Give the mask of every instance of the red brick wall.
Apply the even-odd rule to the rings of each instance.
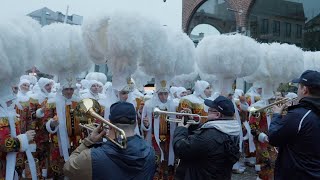
[[[253,2],[254,4],[254,0],[225,0],[229,5],[231,9],[237,10],[238,11],[242,10],[242,13],[240,14],[237,12],[235,12],[236,21],[237,25],[237,27],[246,27],[247,23],[247,19],[248,13],[252,4]]]
[[[182,0],[182,27],[184,32],[188,31],[187,30],[187,27],[191,17],[192,17],[193,14],[202,2],[206,1],[204,0]]]
[[[231,9],[233,9],[238,11],[242,10],[242,14],[235,12],[237,27],[246,27],[247,23],[247,16],[251,6],[254,2],[256,0],[225,0],[229,5]],[[206,1],[207,0],[182,0],[183,5],[182,10],[182,27],[185,32],[186,32],[188,24],[193,14],[202,3]]]

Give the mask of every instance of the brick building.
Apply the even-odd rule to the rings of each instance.
[[[190,35],[191,31],[199,24],[208,24],[213,26],[221,33],[230,33],[239,32],[245,34],[254,38],[261,42],[283,42],[296,45],[302,47],[303,45],[303,31],[306,19],[304,14],[303,3],[287,1],[288,0],[206,0],[183,0],[182,17],[182,27],[185,32]]]

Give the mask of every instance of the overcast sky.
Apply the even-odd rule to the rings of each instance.
[[[43,7],[47,7],[54,11],[61,11],[64,15],[68,4],[69,6],[69,14],[75,14],[84,16],[84,20],[87,17],[91,17],[99,15],[105,12],[111,12],[120,10],[127,11],[139,12],[143,15],[147,15],[153,17],[157,19],[163,24],[175,29],[181,29],[182,13],[182,0],[167,0],[164,3],[163,0],[1,0],[1,6],[0,17],[8,17],[18,15],[25,15],[31,12]]]

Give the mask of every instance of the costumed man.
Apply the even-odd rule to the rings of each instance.
[[[206,81],[200,80],[195,83],[195,87],[194,88],[195,90],[193,94],[182,97],[179,103],[177,110],[178,113],[184,109],[190,109],[192,113],[193,114],[197,114],[201,116],[207,116],[207,108],[204,104],[204,100],[210,97],[211,97],[212,91],[210,84]],[[206,121],[206,119],[205,118],[201,118],[201,123],[205,123]]]
[[[29,130],[34,130],[36,121],[32,121],[31,119],[31,115],[29,109],[29,104],[30,96],[29,94],[31,82],[27,79],[27,76],[21,76],[20,81],[18,85],[19,90],[17,94],[17,97],[15,101],[15,108],[16,112],[19,116],[20,120],[20,127],[21,133],[26,133],[28,129]],[[35,152],[36,148],[35,144],[30,144],[30,149],[25,152],[27,153],[18,153],[17,156],[17,161],[18,173],[22,173],[23,169],[25,168],[24,163],[26,159],[26,155],[30,165],[30,161],[32,161],[31,164],[35,164],[35,162],[31,152]],[[30,178],[33,174],[34,178],[36,175],[37,177],[35,168],[33,166],[32,172],[31,174],[23,175],[28,178]],[[31,148],[32,146],[33,148],[32,150]]]
[[[176,94],[178,87],[174,86],[171,86],[169,90],[172,100],[173,99],[177,98],[177,94]]]
[[[128,97],[126,102],[128,102],[134,105],[135,108],[138,115],[139,109],[142,114],[142,110],[144,105],[144,96],[138,89],[135,84],[135,82],[133,78],[129,77],[127,80],[127,84],[129,92]],[[137,120],[136,125],[135,132],[137,135],[141,135],[143,133],[139,130],[141,130],[141,117],[140,119],[137,115]]]
[[[101,82],[100,82],[96,80],[89,80],[88,85],[89,89],[90,88],[88,92],[87,92],[82,95],[81,99],[89,98],[94,99],[99,102],[99,103],[101,106],[101,112],[99,113],[102,117],[104,115],[105,111],[105,105],[106,97],[105,95],[100,93],[101,89],[102,91],[102,86]]]
[[[153,113],[154,108],[156,107],[163,111],[174,112],[176,108],[172,100],[168,99],[169,93],[169,89],[166,80],[156,80],[156,92],[152,98],[145,103],[142,114],[143,122],[141,125],[142,131],[147,142],[151,144],[154,148],[156,153],[156,163],[157,167],[154,179],[174,179],[174,171],[175,161],[172,143],[173,134],[176,126],[176,123],[166,121],[167,115],[163,114],[156,116]]]
[[[105,119],[108,119],[110,114],[110,108],[112,104],[117,102],[119,101],[124,102],[128,102],[134,105],[135,109],[137,108],[137,99],[139,100],[138,96],[139,91],[137,92],[135,92],[135,90],[134,83],[132,78],[128,78],[127,80],[127,84],[123,86],[121,90],[114,89],[112,86],[109,87],[106,93],[105,93],[107,98],[106,99],[104,102],[105,110],[104,115]],[[135,134],[139,135],[140,136],[141,134],[139,130],[140,129],[138,125],[138,123],[136,123]]]
[[[31,96],[30,101],[30,105],[31,123],[35,123],[35,127],[31,127],[36,131],[35,141],[36,145],[36,152],[32,154],[39,160],[39,166],[41,170],[41,176],[45,178],[49,177],[48,174],[48,169],[50,165],[49,156],[50,158],[50,146],[49,131],[51,131],[50,125],[49,127],[47,123],[49,121],[56,124],[56,121],[51,119],[56,119],[55,94],[51,93],[52,88],[54,84],[53,80],[46,78],[39,78],[38,84],[40,89],[41,90]]]
[[[26,79],[20,79],[19,85],[18,86],[19,90],[17,96],[15,107],[17,114],[19,114],[21,122],[21,129],[22,133],[26,132],[27,129],[33,129],[29,126],[31,125],[30,122],[31,118],[29,110],[29,101],[30,97],[28,92],[30,91],[30,81]]]
[[[244,143],[239,147],[243,147],[241,151],[246,158],[254,157],[255,148],[253,140],[253,136],[252,136],[250,127],[248,121],[248,115],[249,117],[248,108],[249,106],[244,95],[244,94],[243,90],[239,89],[235,89],[235,94],[234,92],[233,98],[237,108],[239,115],[241,123],[243,138],[243,142],[240,141],[240,143]],[[239,174],[244,172],[246,168],[244,167],[243,163],[239,161],[233,167],[233,172]]]
[[[64,177],[63,170],[64,163],[68,161],[69,157],[69,153],[76,149],[80,145],[80,141],[82,138],[82,132],[79,126],[80,120],[75,116],[74,111],[79,101],[79,97],[74,93],[76,89],[76,82],[75,78],[70,76],[66,78],[61,78],[60,83],[60,88],[57,93],[55,99],[56,105],[57,119],[55,122],[51,122],[55,120],[51,120],[47,122],[47,127],[51,127],[50,132],[51,145],[50,152],[50,167],[49,176],[58,179]]]
[[[176,98],[173,99],[173,100],[177,107],[179,105],[180,99],[187,95],[187,90],[183,87],[177,87],[176,90],[175,94],[176,92]]]
[[[13,105],[11,105],[12,97],[12,93],[10,88],[6,87],[2,87],[0,90],[1,99],[0,97],[0,165],[1,163],[0,170],[0,180],[19,179],[17,172],[14,170],[20,171],[18,175],[21,175],[21,162],[23,165],[24,161],[19,161],[19,157],[17,160],[17,153],[22,152],[29,150],[29,142],[33,141],[35,135],[35,131],[33,130],[26,131],[25,133],[21,133],[20,126],[21,126],[19,118],[18,118]],[[30,168],[36,172],[34,161]],[[36,173],[35,172],[31,178],[36,179]]]
[[[261,112],[259,116],[255,116],[251,114],[249,117],[249,123],[253,137],[256,150],[256,162],[255,169],[258,173],[258,178],[265,180],[272,179],[273,179],[275,162],[277,154],[277,150],[272,146],[268,143],[268,138],[266,134],[268,133],[269,122],[268,121],[270,115],[266,112]],[[257,108],[261,108],[264,107],[269,104],[266,100],[261,100],[257,102],[252,104],[249,108],[253,107]]]
[[[247,104],[250,106],[252,104],[261,100],[262,88],[262,87],[261,83],[259,83],[255,82],[251,88],[249,89],[245,95]],[[253,137],[251,133],[248,133],[248,144],[245,144],[245,147],[249,147],[249,152],[247,151],[245,151],[249,153],[246,153],[246,157],[245,161],[246,165],[251,166],[249,167],[254,167],[256,163],[256,156],[255,151],[256,149],[252,139],[253,139]],[[251,128],[249,124],[245,123],[246,130],[249,132],[251,132]],[[249,117],[248,118],[249,120]]]
[[[142,115],[143,109],[145,105],[146,101],[147,101],[153,97],[151,95],[151,97],[148,95],[146,95],[138,101],[137,102],[137,106],[136,110],[137,114],[137,121],[139,129],[140,134],[144,137],[146,136],[146,131],[142,131],[141,127],[140,129],[143,120]]]
[[[104,73],[98,72],[91,72],[86,75],[85,79],[90,81],[93,80],[97,81],[96,84],[96,86],[98,86],[99,99],[104,99],[106,98],[104,93],[103,92],[103,87],[104,85],[107,81],[107,77]],[[90,82],[88,86],[89,88],[91,87],[91,83]],[[95,99],[99,102],[100,104],[99,100]]]
[[[30,89],[29,87],[30,91],[29,90],[28,94],[32,94],[33,93],[32,90],[34,86],[35,86],[37,82],[37,78],[35,76],[31,75],[23,75],[20,77],[20,81],[23,79],[25,79],[29,81],[30,83]]]
[[[112,82],[108,82],[110,81],[106,82],[103,88],[103,93],[106,95],[107,92],[110,87],[112,87]]]
[[[261,98],[262,91],[262,87],[260,83],[254,83],[252,87],[247,91],[245,95],[247,100],[247,102],[249,105],[249,106],[254,103],[260,100]]]
[[[82,96],[83,94],[88,93],[90,88],[89,85],[89,80],[83,79],[80,81],[81,86],[79,90],[79,93],[82,98]]]

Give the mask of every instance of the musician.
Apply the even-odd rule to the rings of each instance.
[[[50,145],[49,132],[51,128],[47,124],[48,121],[55,123],[56,121],[51,120],[56,116],[55,95],[51,92],[54,82],[53,80],[46,78],[40,78],[38,83],[40,90],[36,93],[31,95],[29,102],[30,102],[29,109],[30,107],[31,123],[30,128],[36,131],[35,141],[36,145],[36,152],[33,153],[34,157],[39,160],[39,166],[41,170],[41,177],[48,177],[48,170],[50,162],[49,158],[50,156]],[[50,126],[53,127],[55,126]]]
[[[136,114],[134,106],[132,104],[125,102],[118,102],[111,105],[109,119],[111,123],[124,130],[128,141],[126,149],[122,149],[114,144],[110,141],[108,141],[99,145],[95,145],[95,143],[100,142],[102,138],[106,133],[101,127],[101,125],[93,131],[90,137],[84,139],[82,144],[72,153],[69,159],[64,166],[64,174],[70,179],[84,179],[88,180],[93,179],[147,179],[149,180],[153,178],[155,170],[155,154],[153,148],[144,141],[140,136],[134,135],[135,124],[136,122]],[[113,129],[109,129],[109,136],[113,139],[115,139],[115,135]]]
[[[161,110],[166,111],[175,112],[176,108],[172,100],[168,98],[169,96],[169,88],[166,80],[160,80],[156,79],[156,92],[152,98],[146,102],[142,112],[143,122],[141,125],[145,140],[154,147],[156,154],[156,161],[157,167],[154,179],[174,179],[174,171],[175,161],[173,149],[172,145],[172,141],[174,130],[176,126],[176,123],[166,121],[167,116],[165,115],[153,116],[153,110],[156,106]]]
[[[279,147],[279,153],[277,158],[274,178],[279,180],[284,179],[320,179],[320,144],[319,146],[320,132],[320,72],[308,70],[303,72],[300,78],[293,80],[294,83],[299,83],[298,88],[298,94],[299,104],[289,107],[287,115],[282,116],[282,111],[285,105],[279,107],[274,105],[273,109],[274,112],[270,126],[269,133],[269,140],[270,144]]]
[[[218,96],[214,101],[210,100],[205,100],[204,103],[209,107],[208,112],[208,121],[202,125],[196,130],[191,133],[188,130],[189,124],[179,123],[179,124],[174,133],[173,145],[175,154],[181,159],[180,163],[176,171],[175,179],[179,180],[190,179],[205,179],[203,180],[212,179],[231,179],[232,165],[238,161],[240,156],[239,147],[239,139],[240,129],[238,121],[234,119],[235,110],[232,101],[222,96]]]
[[[69,151],[72,152],[75,148],[79,146],[80,141],[83,137],[79,126],[80,120],[75,116],[74,111],[80,98],[74,94],[76,87],[76,81],[74,77],[71,76],[66,78],[61,78],[60,83],[60,88],[55,96],[57,119],[52,119],[47,122],[47,127],[50,127],[49,131],[50,135],[51,142],[50,147],[50,163],[49,176],[55,179],[63,178],[63,166],[65,162],[69,159]]]

